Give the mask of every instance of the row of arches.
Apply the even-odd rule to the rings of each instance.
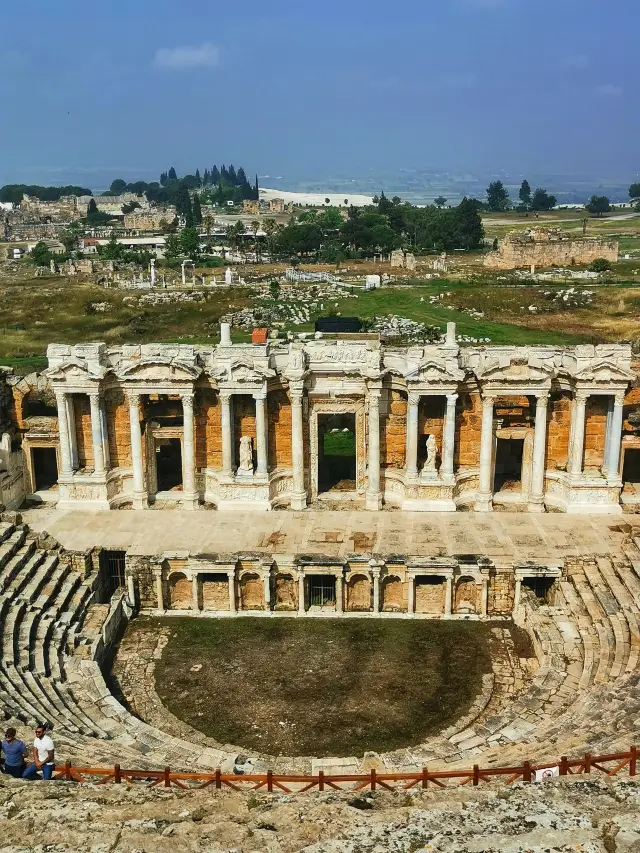
[[[218,611],[235,610],[261,610],[298,611],[300,607],[298,579],[294,574],[279,573],[271,577],[267,594],[264,579],[259,573],[245,572],[230,582],[227,573],[198,574],[195,589],[192,579],[183,572],[173,572],[168,579],[166,609]],[[413,585],[399,575],[390,574],[381,579],[379,610],[388,613],[417,612],[437,615],[446,613],[447,582],[443,576],[417,576]],[[343,609],[348,612],[374,612],[374,583],[367,573],[354,573],[348,577],[343,589]],[[454,614],[476,614],[480,612],[480,593],[478,584],[472,576],[462,576],[453,583],[451,609]],[[335,576],[326,576],[329,583],[335,583]],[[411,594],[414,598],[412,608],[408,600]],[[307,599],[305,609],[310,605]]]

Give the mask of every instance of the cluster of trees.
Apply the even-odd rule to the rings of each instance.
[[[90,189],[74,185],[60,186],[47,186],[16,184],[8,184],[0,188],[0,202],[17,204],[21,202],[24,195],[34,196],[42,201],[56,201],[64,196],[77,195],[93,195]]]
[[[338,261],[350,257],[365,257],[378,252],[387,253],[395,249],[404,248],[419,252],[446,251],[457,249],[467,250],[479,248],[485,235],[479,213],[480,203],[473,199],[464,199],[458,206],[445,209],[436,205],[419,208],[402,201],[398,196],[388,199],[383,192],[372,205],[360,208],[350,207],[345,221],[337,208],[331,208],[303,213],[293,222],[284,228],[272,229],[267,235],[267,242],[271,253],[276,256],[312,256],[325,261]]]
[[[518,193],[519,203],[515,205],[515,209],[522,212],[537,211],[545,211],[553,209],[557,202],[557,198],[542,188],[537,188],[532,192],[529,182],[525,179],[522,183]],[[504,212],[513,206],[508,191],[501,180],[490,183],[486,191],[487,200],[484,209],[495,212]]]

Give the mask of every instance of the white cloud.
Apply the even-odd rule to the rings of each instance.
[[[173,48],[161,48],[156,51],[154,63],[157,67],[176,70],[213,67],[219,65],[220,54],[219,49],[213,44],[207,42],[197,46],[181,46]]]
[[[607,97],[620,97],[623,93],[623,88],[620,86],[612,84],[600,84],[595,89],[595,93],[600,96]]]

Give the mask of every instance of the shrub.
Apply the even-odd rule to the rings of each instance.
[[[612,268],[612,263],[604,258],[597,258],[590,264],[589,269],[591,271],[600,273],[610,271]]]

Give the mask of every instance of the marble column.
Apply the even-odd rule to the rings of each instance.
[[[133,575],[129,574],[126,579],[127,581],[127,586],[128,602],[133,609],[136,605],[135,588],[135,583]]]
[[[128,393],[131,443],[131,451],[133,474],[133,509],[147,508],[147,494],[145,485],[142,454],[142,439],[139,410],[140,395],[135,393]]]
[[[305,613],[305,597],[304,578],[304,574],[301,570],[298,573],[298,612],[301,616]]]
[[[380,612],[380,571],[373,571],[373,612],[377,614]]]
[[[479,478],[479,488],[475,506],[475,511],[492,511],[492,484],[493,436],[494,402],[494,396],[484,396],[482,402],[482,417]]]
[[[536,408],[532,466],[531,488],[529,498],[528,511],[533,512],[544,512],[544,491],[546,448],[547,422],[548,392],[544,392],[536,397]]]
[[[365,499],[366,510],[380,510],[382,506],[382,497],[380,489],[380,410],[379,406],[381,393],[381,387],[369,388],[368,440],[368,481]]]
[[[72,471],[76,471],[79,467],[75,413],[74,398],[72,394],[66,394],[66,405],[68,429],[70,445],[71,463]]]
[[[620,477],[620,462],[623,420],[624,393],[617,393],[614,398],[611,420],[610,421],[610,434],[607,435],[607,457],[605,461],[608,480],[618,480]]]
[[[222,408],[221,415],[222,461],[222,475],[228,477],[232,476],[233,470],[233,443],[232,424],[231,401],[232,393],[223,389],[220,393],[220,399]]]
[[[267,409],[266,402],[267,398],[266,391],[262,391],[253,395],[255,401],[256,419],[257,464],[256,474],[265,476],[268,472],[268,434]]]
[[[408,614],[413,614],[415,611],[415,578],[412,574],[408,578],[408,587],[407,606],[407,610]]]
[[[267,611],[271,609],[271,578],[270,573],[265,573],[263,576],[264,599]]]
[[[452,611],[452,596],[453,578],[450,576],[446,577],[445,601],[444,612],[445,616],[451,615]]]
[[[102,424],[100,401],[100,394],[89,394],[90,404],[92,444],[94,462],[94,474],[101,476],[105,474],[105,465]]]
[[[522,582],[521,578],[516,577],[515,581],[514,600],[514,604],[513,606],[515,611],[519,607],[521,596],[521,588]]]
[[[66,395],[62,392],[55,392],[58,414],[58,424],[60,448],[60,459],[61,463],[60,476],[63,478],[69,478],[73,475],[72,462],[72,455],[70,439],[69,425]]]
[[[418,434],[419,420],[418,416],[420,395],[417,393],[409,392],[406,425],[406,471],[407,475],[412,476],[417,475]]]
[[[343,613],[343,578],[339,574],[336,578],[335,586],[336,594],[336,613]]]
[[[572,477],[581,477],[583,470],[583,460],[585,433],[586,407],[588,396],[584,391],[578,391],[575,396],[572,413],[571,437],[567,470]]]
[[[102,438],[102,444],[105,468],[109,471],[110,465],[110,455],[108,439],[107,417],[104,397],[100,397],[100,418]]]
[[[198,504],[198,496],[196,488],[195,469],[195,442],[194,419],[194,393],[183,393],[181,396],[183,412],[183,497],[182,507],[186,509],[195,509]]]
[[[164,610],[164,597],[162,577],[161,572],[155,572],[155,580],[156,590],[157,606],[159,610]]]
[[[303,430],[303,418],[302,405],[304,388],[302,382],[298,383],[290,382],[290,391],[292,410],[292,456],[293,478],[293,490],[291,498],[291,508],[295,510],[303,510],[307,504],[307,497],[304,482],[304,453]]]
[[[483,578],[482,582],[481,597],[480,614],[484,616],[488,615],[488,579]]]
[[[458,393],[446,394],[446,409],[443,440],[441,472],[441,477],[446,480],[452,480],[454,473],[454,463],[456,402],[458,397]]]
[[[192,610],[195,612],[199,612],[201,609],[200,605],[199,584],[199,577],[196,573],[192,577]]]
[[[235,569],[227,572],[228,578],[229,609],[231,613],[236,612],[236,603],[235,580]]]

